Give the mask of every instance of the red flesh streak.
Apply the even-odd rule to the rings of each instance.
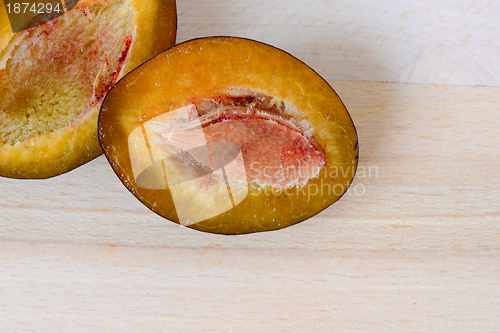
[[[3,86],[2,82],[2,78],[6,71],[5,69],[1,69],[0,72],[0,88],[4,87]]]
[[[75,126],[78,122],[88,111],[91,107],[102,100],[107,93],[117,81],[120,73],[123,67],[125,61],[133,40],[132,35],[128,35],[125,39],[125,48],[122,52],[120,58],[118,59],[119,63],[117,68],[110,76],[113,78],[108,85],[107,85],[99,92],[95,93],[93,98],[87,107],[77,118],[71,125],[71,127]]]

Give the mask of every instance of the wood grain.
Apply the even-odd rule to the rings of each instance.
[[[281,48],[291,53],[314,68],[327,79],[431,84],[500,86],[500,1],[474,0],[449,1],[443,0],[398,1],[388,0],[276,0],[270,1],[252,0],[193,0],[178,1],[179,19],[178,41],[213,35],[226,35],[252,38]]]
[[[330,81],[350,111],[358,131],[360,144],[360,167],[350,193],[319,215],[295,226],[280,231],[232,237],[199,233],[164,220],[149,211],[126,191],[102,157],[65,175],[45,181],[0,180],[0,326],[4,332],[131,332],[286,332],[290,331],[435,332],[475,331],[498,332],[500,323],[500,182],[498,162],[500,135],[499,129],[500,88]]]

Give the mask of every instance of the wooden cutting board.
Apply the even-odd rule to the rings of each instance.
[[[124,188],[103,157],[62,176],[42,181],[25,181],[0,178],[0,332],[300,332],[318,331],[345,332],[500,332],[500,130],[500,63],[497,56],[500,27],[493,20],[499,4],[467,1],[451,6],[443,1],[432,2],[352,1],[209,1],[179,1],[179,41],[209,34],[245,36],[272,43],[293,53],[324,75],[345,103],[359,132],[360,166],[350,191],[338,202],[315,217],[284,230],[240,236],[211,235],[180,227],[151,213]],[[363,82],[359,80],[396,81],[404,83]]]
[[[351,113],[358,130],[360,145],[360,169],[349,194],[314,218],[280,231],[240,236],[211,235],[184,228],[162,219],[145,208],[125,189],[102,157],[66,175],[43,181],[0,180],[0,326],[11,332],[34,330],[85,332],[133,331],[162,332],[168,327],[176,331],[279,332],[292,331],[312,325],[356,327],[365,331],[377,331],[372,327],[404,327],[407,332],[426,332],[437,324],[440,332],[453,332],[452,326],[472,325],[482,332],[497,332],[500,309],[499,175],[498,160],[500,88],[439,86],[331,81]]]

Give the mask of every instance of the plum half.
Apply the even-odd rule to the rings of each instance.
[[[102,153],[97,137],[97,118],[101,102],[108,90],[125,74],[152,56],[174,44],[176,31],[176,9],[174,0],[80,0],[76,6],[65,14],[53,20],[32,28],[15,33],[10,30],[6,13],[1,11],[4,7],[3,0],[0,0],[0,176],[15,178],[49,178],[69,171],[89,161]]]
[[[212,37],[192,40],[175,46],[157,55],[128,74],[111,89],[102,103],[98,126],[99,141],[106,157],[122,182],[140,201],[157,214],[179,224],[210,233],[239,234],[279,229],[302,221],[318,213],[339,199],[347,190],[355,174],[358,156],[358,144],[356,130],[346,108],[330,85],[309,67],[286,52],[260,42],[234,37]]]

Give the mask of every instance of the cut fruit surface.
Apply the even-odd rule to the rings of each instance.
[[[97,112],[104,96],[118,79],[143,61],[174,43],[176,24],[174,1],[112,0],[88,0],[79,2],[77,6],[62,16],[39,26],[11,35],[0,54],[0,175],[15,178],[46,178],[66,172],[88,161],[101,153],[97,138]]]
[[[209,120],[204,130],[206,142],[230,142],[238,145],[241,149],[246,169],[246,179],[250,182],[254,182],[260,185],[269,185],[282,188],[299,184],[317,175],[321,167],[325,165],[325,155],[315,142],[314,138],[307,138],[303,132],[286,118],[260,109],[246,108],[241,106],[231,108],[225,107]]]
[[[346,109],[331,87],[318,75],[303,63],[284,52],[268,45],[240,38],[216,37],[189,41],[169,49],[153,58],[123,78],[105,97],[99,117],[99,140],[109,162],[126,187],[151,210],[170,220],[199,230],[217,233],[234,234],[279,229],[304,220],[318,213],[340,198],[346,191],[353,178],[357,164],[358,148],[356,132]]]

